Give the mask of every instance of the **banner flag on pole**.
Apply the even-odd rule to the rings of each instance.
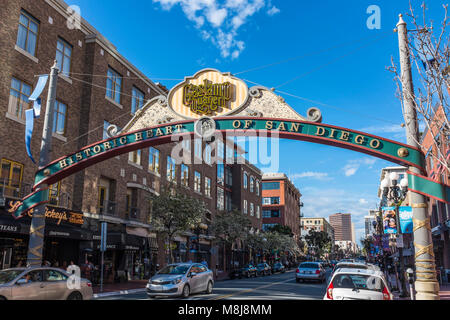
[[[25,127],[25,136],[26,150],[28,155],[32,161],[32,162],[36,164],[31,152],[30,144],[34,126],[34,119],[40,117],[41,107],[41,100],[39,97],[44,89],[48,79],[48,75],[41,75],[39,79],[34,91],[28,99],[29,101],[33,101],[33,108],[25,111],[26,120]]]

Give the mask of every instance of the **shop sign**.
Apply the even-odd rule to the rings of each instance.
[[[384,207],[382,208],[383,212],[383,223],[384,233],[387,234],[396,234],[397,232],[396,208],[394,207]]]
[[[0,232],[19,232],[19,226],[17,225],[10,225],[0,224]]]
[[[125,248],[123,249],[128,250],[132,250],[139,251],[140,249],[141,248],[129,245],[125,245]]]
[[[58,226],[63,222],[76,225],[84,225],[84,217],[83,213],[74,212],[64,208],[59,208],[50,206],[46,206],[45,213],[46,219],[49,219],[55,222]],[[9,200],[8,203],[7,212],[14,213],[21,204],[21,201],[13,200]],[[34,208],[32,208],[25,213],[25,215],[31,218],[33,214]]]

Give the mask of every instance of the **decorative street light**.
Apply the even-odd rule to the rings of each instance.
[[[394,202],[396,217],[397,237],[401,236],[401,232],[399,214],[399,208],[400,204],[404,201],[407,195],[408,191],[408,180],[405,176],[398,184],[399,174],[396,172],[391,172],[388,177],[387,175],[381,183],[380,189],[381,189],[384,201],[385,199],[387,205],[387,201]],[[407,297],[407,292],[404,273],[403,246],[398,247],[398,252],[400,264],[400,274],[401,290],[400,297]]]

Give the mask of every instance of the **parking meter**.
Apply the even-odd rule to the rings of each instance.
[[[414,282],[414,273],[413,269],[409,268],[406,271],[408,280],[410,284],[413,284]]]
[[[415,300],[414,288],[413,283],[414,285],[414,270],[412,268],[408,268],[406,271],[407,276],[410,288],[410,290],[411,300]]]

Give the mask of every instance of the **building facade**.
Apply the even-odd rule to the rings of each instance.
[[[368,215],[364,217],[365,227],[365,238],[371,237],[375,232],[376,234],[376,227],[374,227],[374,221],[376,224],[377,220],[378,212],[377,210],[369,210],[369,211]]]
[[[337,213],[329,216],[329,220],[332,227],[333,227],[335,234],[335,241],[353,241],[352,233],[352,229],[351,214],[349,213]]]
[[[301,218],[301,235],[303,239],[311,230],[326,232],[334,244],[335,239],[334,230],[330,223],[324,218],[308,218],[305,217]]]
[[[298,242],[300,235],[300,227],[301,204],[300,200],[301,196],[300,192],[284,173],[264,173],[262,177],[262,229],[265,230],[278,224],[284,226],[288,226],[294,235],[294,240]]]
[[[445,113],[441,105],[435,110],[433,118],[430,123],[431,131],[427,128],[422,136],[422,150],[425,154],[426,168],[428,177],[440,183],[450,185],[449,172],[446,168],[437,158],[446,159],[447,167],[450,159],[450,151],[448,137],[449,129],[445,122]],[[448,203],[441,202],[428,197],[428,210],[432,231],[433,245],[436,261],[436,265],[444,279],[448,281],[447,274],[450,274],[450,208]]]
[[[7,137],[0,146],[1,166],[0,191],[4,204],[0,200],[0,268],[17,266],[25,263],[28,245],[29,229],[32,212],[17,221],[11,216],[11,211],[20,199],[30,193],[37,167],[27,155],[24,141],[25,111],[32,107],[28,99],[37,82],[37,75],[48,74],[55,59],[59,70],[53,124],[51,161],[77,151],[87,145],[108,138],[108,129],[112,124],[122,129],[146,102],[160,95],[167,95],[168,91],[163,85],[153,82],[117,51],[116,47],[81,17],[74,25],[67,24],[71,15],[67,4],[60,0],[2,1],[0,7],[0,58],[2,62],[0,82],[5,84],[0,90],[0,136]],[[44,259],[61,266],[72,261],[80,266],[88,261],[99,265],[100,223],[105,221],[108,225],[107,248],[105,255],[106,280],[114,281],[119,277],[140,278],[166,262],[169,246],[157,233],[152,223],[151,198],[157,195],[166,184],[174,182],[190,195],[203,201],[208,211],[204,222],[205,228],[189,230],[177,237],[172,246],[175,261],[206,259],[213,268],[218,265],[209,228],[216,212],[239,202],[243,211],[247,201],[249,216],[255,229],[261,229],[260,172],[248,163],[236,168],[231,165],[216,165],[214,151],[221,148],[195,139],[183,142],[183,148],[189,161],[178,163],[172,154],[174,143],[138,150],[98,163],[62,180],[50,188],[50,203],[47,207],[44,253]],[[255,179],[252,190],[238,200],[232,198],[233,189],[242,189],[244,181],[239,171],[249,172]],[[35,119],[31,151],[36,159],[39,154],[44,117]],[[202,158],[201,165],[191,160],[196,157]],[[45,102],[47,94],[46,88],[41,96]],[[45,113],[46,106],[43,102],[41,115]]]

